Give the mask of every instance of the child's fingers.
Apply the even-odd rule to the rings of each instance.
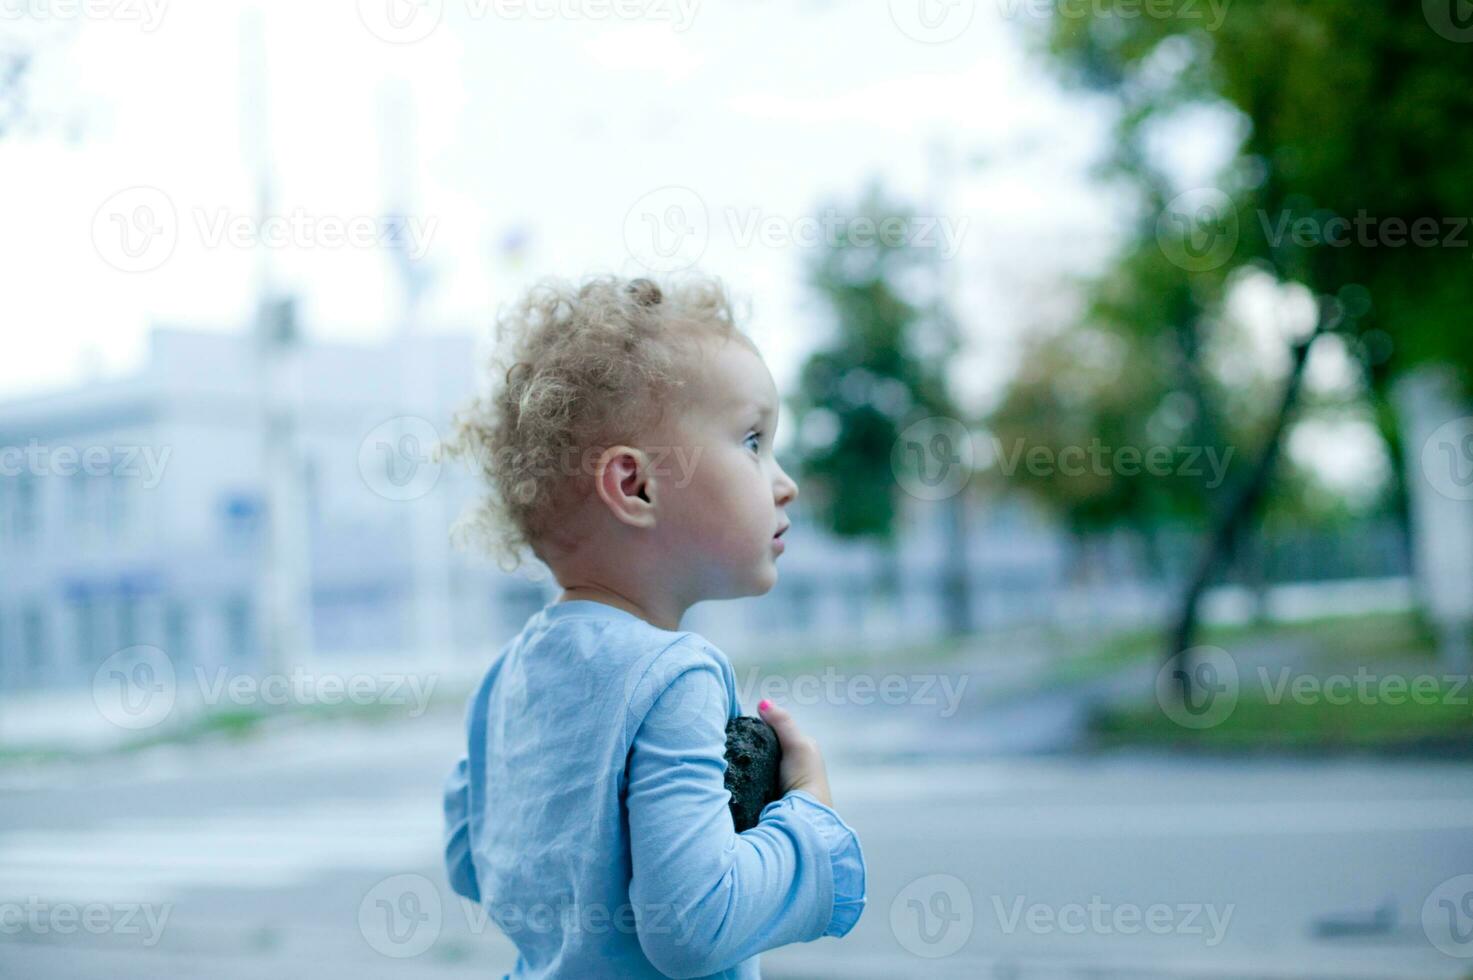
[[[759,714],[775,731],[784,746],[797,743],[802,736],[796,721],[788,711],[765,699],[758,704]]]

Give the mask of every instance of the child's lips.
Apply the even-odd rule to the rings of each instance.
[[[791,525],[784,525],[772,538],[773,547],[777,553],[781,554],[785,549],[785,544],[781,536],[788,530]]]

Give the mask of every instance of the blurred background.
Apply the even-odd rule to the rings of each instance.
[[[448,887],[441,864],[440,784],[461,750],[464,700],[495,653],[557,590],[538,568],[510,574],[451,543],[448,529],[478,491],[471,474],[434,453],[457,407],[480,388],[495,310],[540,276],[719,274],[731,287],[785,399],[777,451],[802,488],[777,585],[768,596],[696,606],[685,619],[732,658],[747,714],[763,696],[788,704],[826,749],[837,807],[862,838],[869,869],[866,912],[851,935],[764,953],[767,977],[1473,977],[1473,209],[1473,7],[1463,0],[909,0],[706,3],[701,0],[358,0],[354,3],[8,0],[0,6],[0,269],[0,976],[501,976],[517,955],[509,937]]]

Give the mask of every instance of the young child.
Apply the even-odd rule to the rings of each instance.
[[[605,276],[576,285],[551,280],[534,287],[497,325],[496,389],[461,412],[448,451],[474,460],[490,491],[457,530],[481,537],[512,569],[527,549],[550,568],[563,590],[499,652],[467,707],[468,748],[445,784],[446,866],[454,891],[481,904],[520,950],[512,977],[760,977],[757,953],[786,944],[848,934],[864,909],[867,870],[857,836],[833,809],[821,750],[788,712],[764,700],[758,708],[780,737],[783,797],[762,809],[759,826],[737,835],[723,782],[725,725],[742,711],[726,654],[679,622],[696,602],[763,594],[772,588],[797,487],[773,457],[778,402],[773,380],[752,342],[738,330],[721,282],[700,277],[668,285]]]

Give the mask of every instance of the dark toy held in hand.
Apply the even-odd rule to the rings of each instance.
[[[737,833],[756,827],[761,810],[769,803],[781,798],[780,769],[781,751],[776,732],[761,718],[739,715],[727,722],[725,758],[727,763],[724,786],[731,794],[730,805]]]

